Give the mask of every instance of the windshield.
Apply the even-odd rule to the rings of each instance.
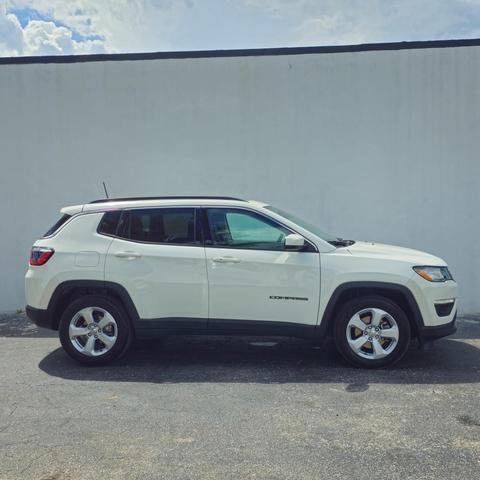
[[[291,214],[273,206],[269,205],[265,207],[265,208],[279,215],[296,224],[302,228],[309,231],[315,235],[319,237],[328,242],[338,242],[339,238],[324,231],[316,226],[309,223],[292,214]]]

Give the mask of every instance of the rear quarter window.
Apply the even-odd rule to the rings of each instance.
[[[65,214],[46,232],[43,236],[44,237],[48,237],[52,235],[58,231],[62,225],[63,226],[71,217],[71,215]]]

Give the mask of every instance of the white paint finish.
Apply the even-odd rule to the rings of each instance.
[[[357,257],[361,257],[367,259],[386,261],[392,260],[406,262],[415,266],[422,266],[426,265],[431,266],[447,266],[446,262],[440,258],[425,252],[407,248],[370,242],[363,242],[359,241],[347,247],[348,251]]]
[[[438,326],[452,321],[458,309],[458,304],[456,299],[458,294],[457,284],[454,282],[434,283],[426,281],[415,273],[406,285],[413,294],[416,300],[426,325],[431,326]],[[436,314],[435,303],[445,299],[454,299],[455,303],[449,316],[440,317]]]
[[[113,238],[96,234],[96,230],[102,214],[98,213],[93,213],[78,216],[66,223],[54,237],[37,240],[34,245],[53,248],[55,252],[51,258],[44,266],[28,266],[25,278],[25,289],[26,303],[37,308],[46,309],[53,292],[60,283],[71,280],[92,280],[103,281],[106,255]],[[96,257],[97,261],[79,266],[77,262],[77,254],[86,248]]]
[[[122,286],[128,292],[141,319],[176,318],[227,319],[285,322],[315,325],[322,321],[326,308],[336,289],[343,284],[354,282],[383,282],[407,287],[414,296],[426,326],[436,326],[451,322],[457,310],[457,286],[455,282],[435,283],[429,282],[412,270],[416,265],[447,266],[442,259],[423,252],[399,247],[358,242],[347,248],[340,248],[321,253],[316,250],[326,242],[309,235],[316,247],[314,252],[302,252],[243,249],[236,247],[195,246],[155,244],[108,237],[97,233],[97,226],[102,216],[98,211],[75,215],[50,237],[37,241],[35,246],[50,247],[56,252],[43,266],[30,266],[25,277],[27,304],[33,307],[44,309],[48,306],[53,292],[60,283],[71,280],[105,280]],[[449,316],[439,317],[434,308],[435,302],[451,299],[455,303]],[[238,239],[241,228],[245,228],[253,240],[252,224],[244,223],[242,227],[233,229],[230,223],[227,230]],[[249,208],[268,217],[268,210],[252,204]],[[229,210],[244,211],[246,207],[231,209],[232,201],[226,201]],[[88,259],[79,265],[78,258],[86,253]],[[227,229],[220,220],[219,227],[223,234]],[[87,265],[92,255],[99,261]],[[79,248],[90,248],[80,253]],[[216,211],[221,210],[218,200]],[[212,227],[211,236],[215,239]]]
[[[105,280],[120,284],[126,289],[135,304],[140,318],[145,319],[175,317],[208,318],[208,287],[204,247],[190,246],[160,245],[128,241],[120,239],[114,239],[108,252],[105,270]]]
[[[144,243],[111,238],[96,232],[102,213],[90,212],[74,216],[50,238],[39,240],[35,245],[54,248],[55,254],[44,266],[30,266],[26,275],[26,296],[29,306],[45,309],[54,290],[61,282],[71,280],[104,280],[121,285],[126,289],[134,303],[140,318],[203,318],[289,322],[312,325],[322,321],[324,313],[333,294],[340,285],[351,282],[382,282],[406,286],[414,296],[426,326],[436,326],[451,322],[457,310],[457,286],[455,282],[433,283],[427,281],[412,269],[416,265],[446,266],[442,259],[420,251],[387,245],[358,242],[347,248],[340,248],[321,253],[305,252],[254,250],[229,247],[202,247]],[[449,298],[456,302],[449,316],[439,318],[434,307],[436,302]],[[259,205],[250,205],[249,209],[268,216],[268,211]],[[324,242],[310,235],[315,245],[320,248]],[[87,260],[79,265],[78,255],[87,255]],[[93,254],[99,261],[86,265]],[[78,253],[79,248],[91,249]]]
[[[60,211],[63,215],[64,214],[72,216],[81,212],[83,211],[84,205],[74,205],[70,206],[67,206],[60,209]]]
[[[293,233],[288,235],[285,238],[285,246],[287,246],[294,249],[301,249],[303,248],[305,244],[305,240],[302,236],[298,234]]]
[[[438,300],[449,298],[457,299],[458,295],[457,282],[451,281],[434,283],[429,282],[413,271],[413,266],[431,264],[429,265],[446,266],[443,260],[428,253],[389,245],[367,244],[360,244],[345,248],[340,248],[333,252],[321,254],[321,287],[319,317],[321,319],[331,297],[336,288],[343,283],[368,281],[373,282],[383,282],[400,285],[408,288],[413,295],[419,308],[426,326],[437,326],[451,322],[457,311],[458,305],[457,300],[449,316],[440,317],[436,314],[434,303]]]
[[[7,254],[2,263],[0,310],[12,310],[24,304],[22,280],[31,244],[56,220],[59,208],[103,196],[101,181],[105,180],[112,195],[173,194],[222,194],[261,199],[287,209],[344,237],[398,244],[427,251],[446,259],[461,288],[460,309],[479,312],[480,227],[477,219],[480,137],[478,133],[480,125],[480,47],[268,57],[223,58],[70,64],[0,65],[0,160],[1,164],[0,213],[2,224],[1,246]]]
[[[81,251],[76,254],[75,259],[75,265],[79,267],[95,267],[99,264],[100,256],[98,252],[90,251]]]
[[[253,320],[287,322],[313,325],[317,323],[320,286],[320,266],[319,253],[272,251],[225,248],[206,248],[209,289],[209,302],[210,318],[219,319]],[[294,299],[290,297],[301,297],[309,300]],[[218,259],[226,259],[219,263]]]

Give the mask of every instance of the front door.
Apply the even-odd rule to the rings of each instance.
[[[267,327],[272,327],[272,333],[276,326],[315,326],[317,321],[320,286],[320,265],[319,254],[314,246],[308,242],[304,251],[290,251],[285,248],[284,237],[292,232],[272,219],[254,211],[241,208],[219,207],[205,209],[205,223],[207,227],[206,252],[209,289],[209,328],[253,331],[257,327],[262,331]]]

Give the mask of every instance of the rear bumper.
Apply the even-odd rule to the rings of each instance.
[[[456,312],[452,321],[448,323],[437,326],[425,326],[419,329],[418,335],[421,342],[433,340],[453,334],[456,332]]]
[[[39,327],[55,330],[53,323],[47,310],[42,309],[38,309],[34,307],[27,305],[26,308],[26,314],[29,319]]]

